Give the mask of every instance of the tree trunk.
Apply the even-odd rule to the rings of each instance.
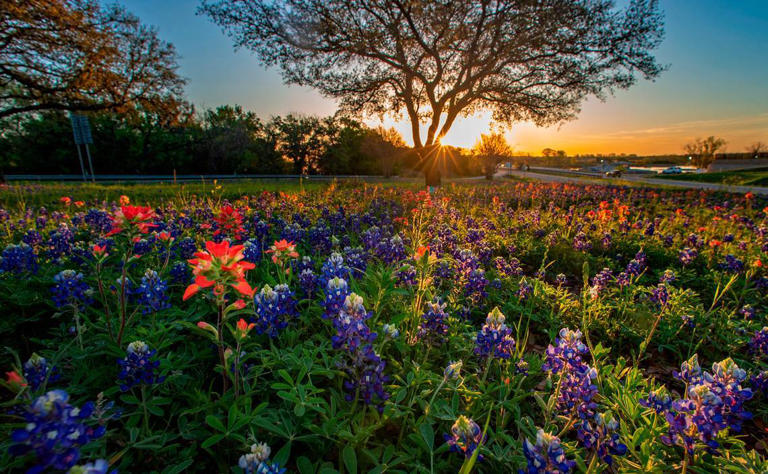
[[[430,146],[428,147],[422,147],[417,150],[419,161],[422,165],[425,178],[425,184],[430,187],[435,186],[440,186],[442,181],[442,172],[438,158],[439,156],[434,146]]]

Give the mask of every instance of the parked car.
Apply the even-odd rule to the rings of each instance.
[[[678,166],[673,166],[665,169],[660,172],[663,174],[680,174],[684,171]]]
[[[605,172],[604,175],[606,177],[614,177],[619,178],[622,176],[622,172],[619,168],[614,170],[610,170]]]

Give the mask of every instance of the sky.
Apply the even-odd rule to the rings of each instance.
[[[665,40],[656,53],[657,61],[670,67],[656,81],[641,81],[629,90],[619,91],[604,102],[594,99],[585,102],[577,119],[557,127],[539,128],[529,123],[515,124],[504,133],[517,152],[537,154],[545,147],[565,150],[569,155],[591,153],[624,153],[649,154],[682,153],[684,144],[697,137],[716,135],[726,139],[728,152],[740,152],[755,141],[768,142],[768,0],[660,0],[665,16]],[[254,55],[246,50],[235,50],[230,39],[206,17],[196,15],[197,0],[119,0],[121,4],[147,24],[155,26],[161,38],[174,44],[180,55],[180,73],[188,80],[187,97],[200,109],[226,104],[239,104],[264,118],[291,113],[310,115],[332,115],[336,109],[336,102],[308,88],[284,85],[278,69],[262,67]],[[457,120],[442,142],[469,148],[489,127],[489,114]],[[384,125],[396,127],[410,144],[409,124],[386,119]],[[369,125],[377,125],[379,120],[368,120]]]

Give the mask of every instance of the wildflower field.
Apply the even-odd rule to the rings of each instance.
[[[106,199],[76,187],[27,187],[3,192],[0,214],[0,338],[3,366],[0,464],[2,472],[195,472],[298,473],[766,472],[768,377],[768,271],[768,202],[759,196],[622,187],[510,182],[496,185],[449,185],[429,194],[414,187],[357,183],[278,188],[238,195],[221,188],[172,196],[114,188]]]

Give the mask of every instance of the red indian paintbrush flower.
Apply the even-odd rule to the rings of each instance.
[[[224,232],[226,235],[230,235],[237,239],[240,239],[244,230],[242,226],[243,218],[241,213],[230,205],[224,205],[221,209],[215,219],[219,228],[214,232],[214,236]]]
[[[272,262],[277,263],[282,260],[283,257],[296,258],[300,255],[295,251],[295,244],[284,239],[279,241],[275,241],[274,243],[266,253],[272,253]]]
[[[195,252],[195,258],[188,260],[192,267],[195,278],[194,283],[188,286],[183,297],[184,301],[203,288],[207,288],[216,285],[216,294],[222,294],[227,284],[243,295],[251,297],[254,291],[245,279],[245,271],[255,268],[254,264],[243,260],[243,245],[231,246],[226,240],[218,244],[209,240],[206,244],[206,251]]]
[[[140,233],[145,234],[157,225],[149,221],[157,216],[151,207],[137,206],[123,206],[112,217],[112,229],[107,233],[107,237],[121,232],[130,226],[136,226]]]

